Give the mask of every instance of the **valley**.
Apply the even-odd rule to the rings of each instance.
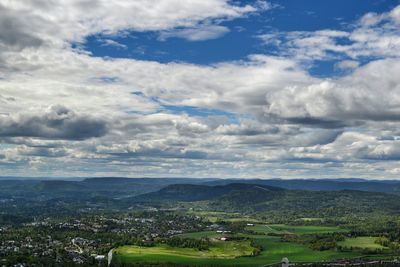
[[[215,185],[213,180],[193,180],[165,179],[161,180],[139,179],[98,178],[79,181],[0,181],[1,202],[0,227],[0,245],[3,266],[11,266],[22,261],[29,266],[52,264],[62,261],[72,266],[107,266],[109,260],[111,266],[259,266],[278,264],[284,257],[299,266],[309,264],[334,266],[344,261],[351,263],[367,263],[371,261],[379,261],[389,266],[396,263],[400,254],[400,197],[397,193],[353,190],[353,182],[349,182],[349,189],[339,190],[314,190],[317,185],[312,185],[310,189],[289,189],[267,184],[267,180],[256,184],[250,179]]]

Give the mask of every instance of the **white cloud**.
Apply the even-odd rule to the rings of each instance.
[[[268,45],[274,45],[279,49],[281,53],[302,60],[323,60],[349,58],[354,60],[365,57],[379,58],[386,57],[400,57],[400,31],[398,15],[399,6],[391,11],[383,14],[369,13],[365,15],[347,31],[330,30],[308,31],[280,32],[267,33],[257,36]]]
[[[0,67],[2,71],[0,82],[0,163],[4,174],[15,174],[92,175],[161,176],[176,175],[205,176],[282,177],[319,175],[356,174],[360,176],[373,176],[383,168],[388,176],[397,174],[395,160],[398,156],[400,135],[397,125],[400,115],[399,63],[397,50],[398,32],[396,28],[398,8],[384,14],[366,15],[352,31],[324,31],[290,33],[286,41],[279,39],[275,42],[288,42],[289,52],[299,52],[299,57],[252,55],[242,61],[226,62],[208,66],[180,63],[162,63],[129,59],[114,59],[93,57],[81,49],[71,49],[70,42],[81,41],[89,35],[98,33],[115,34],[126,30],[151,31],[191,40],[201,40],[219,36],[228,30],[217,24],[216,19],[233,19],[268,7],[260,3],[253,6],[236,6],[232,2],[219,0],[197,1],[108,1],[95,4],[85,1],[50,2],[46,1],[0,1]],[[331,57],[331,52],[340,53],[354,60],[344,59],[336,66],[354,71],[340,78],[313,78],[303,66],[303,60]],[[381,57],[362,66],[358,66],[358,58],[364,55]],[[209,111],[209,116],[202,116],[182,107],[186,105]],[[169,109],[164,105],[180,106],[180,112]],[[351,41],[351,45],[340,44],[341,37]],[[80,128],[81,123],[97,127]],[[119,46],[110,39],[104,43]],[[271,40],[271,35],[264,40]]]
[[[125,45],[118,42],[114,40],[108,39],[101,39],[102,45],[103,46],[112,46],[122,49],[126,49],[129,48]]]
[[[161,32],[159,36],[159,40],[164,41],[170,38],[181,38],[185,39],[189,41],[203,41],[212,39],[216,39],[228,33],[230,31],[227,27],[216,25],[203,25],[193,28],[187,28],[174,30],[165,32]]]
[[[335,64],[335,66],[337,69],[346,70],[352,70],[357,68],[361,64],[357,61],[351,60],[344,60]]]
[[[54,2],[36,1],[12,1],[2,0],[0,3],[3,20],[5,15],[14,15],[4,19],[12,25],[17,25],[13,30],[15,34],[32,32],[36,36],[42,40],[55,39],[71,41],[82,41],[86,36],[97,33],[114,34],[124,30],[147,31],[156,31],[172,29],[178,27],[191,27],[204,20],[241,17],[247,13],[257,11],[257,8],[249,5],[243,6],[232,5],[226,0],[192,0],[188,1],[166,0],[151,2],[145,0],[135,1],[118,0],[112,1],[99,1],[95,2],[83,0],[59,1]],[[2,24],[2,31],[7,30],[6,23]]]

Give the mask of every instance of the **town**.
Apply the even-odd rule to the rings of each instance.
[[[39,266],[59,263],[81,265],[96,264],[106,265],[108,252],[113,248],[128,244],[148,244],[160,238],[166,238],[189,231],[197,231],[205,229],[209,224],[197,216],[188,216],[167,212],[157,212],[141,212],[125,214],[86,214],[77,219],[71,218],[66,220],[47,217],[42,219],[37,219],[33,222],[20,224],[1,224],[0,229],[0,250],[1,264],[7,266],[13,266],[17,264],[21,266]]]

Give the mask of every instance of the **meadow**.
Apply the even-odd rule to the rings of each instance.
[[[257,224],[257,225],[245,227],[249,230],[260,233],[269,234],[267,233],[284,234],[299,234],[297,235],[306,234],[320,234],[327,233],[342,232],[346,232],[349,230],[333,226],[312,226],[308,225],[302,226],[298,226],[279,224]]]
[[[119,248],[114,251],[115,254],[129,255],[132,257],[138,257],[154,255],[155,257],[164,255],[165,256],[181,257],[196,258],[206,258],[227,259],[231,259],[242,256],[251,256],[254,248],[250,245],[250,241],[246,240],[244,241],[227,241],[225,242],[221,241],[213,242],[213,245],[207,250],[200,250],[193,248],[187,248],[173,247],[163,244],[151,247],[131,246],[124,246]]]
[[[375,243],[376,237],[357,237],[355,238],[347,238],[343,241],[338,243],[338,245],[339,245],[346,248],[350,248],[369,249],[387,249],[387,247],[385,247],[379,244]]]

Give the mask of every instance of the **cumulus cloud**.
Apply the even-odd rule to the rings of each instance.
[[[249,5],[241,6],[232,5],[226,0],[189,1],[163,0],[155,2],[142,1],[127,1],[123,0],[94,2],[82,0],[73,0],[64,2],[26,1],[1,1],[2,13],[13,19],[13,24],[12,32],[18,33],[31,31],[44,38],[57,38],[70,41],[80,41],[86,36],[97,33],[114,34],[124,30],[147,31],[157,31],[171,29],[178,27],[190,27],[206,19],[229,18],[241,17],[247,13],[257,11],[257,7]],[[6,30],[6,25],[2,24],[2,31]],[[29,24],[32,18],[35,23],[31,25]],[[28,16],[20,16],[25,14]]]
[[[378,58],[387,57],[400,57],[400,27],[397,13],[398,13],[399,6],[391,11],[383,14],[369,13],[360,18],[358,22],[353,25],[351,30],[347,31],[330,30],[330,29],[314,31],[276,32],[262,34],[258,36],[265,44],[275,46],[283,54],[303,60],[322,60],[347,58],[354,60],[366,57]]]
[[[91,118],[90,116],[80,115],[75,114],[73,111],[65,107],[58,105],[50,107],[43,115],[21,114],[0,117],[0,137],[33,137],[53,139],[81,140],[94,137],[99,137],[105,135],[107,131],[106,122],[100,119]]]
[[[335,68],[342,70],[352,70],[357,68],[361,64],[357,61],[353,60],[344,60],[335,64]]]
[[[398,79],[395,74],[400,68],[398,60],[388,59],[373,62],[365,66],[360,68],[353,74],[342,79],[334,80],[323,80],[304,87],[300,86],[296,86],[288,87],[283,90],[271,92],[266,96],[268,104],[266,108],[266,113],[273,117],[284,119],[294,123],[324,127],[335,127],[355,126],[366,121],[398,121],[400,118],[399,110],[396,103],[400,101],[398,96],[400,89]]]
[[[265,134],[275,134],[279,133],[280,129],[276,126],[268,125],[261,125],[253,122],[251,123],[234,124],[226,125],[222,125],[220,126],[215,130],[219,133],[227,135],[238,135],[251,136]]]
[[[164,63],[137,60],[93,57],[81,47],[72,48],[71,44],[84,41],[87,36],[101,33],[105,45],[121,46],[112,38],[126,31],[152,31],[166,39],[173,37],[196,41],[219,37],[228,32],[221,21],[242,17],[271,7],[266,1],[257,1],[252,5],[240,6],[231,1],[219,0],[195,1],[104,1],[95,3],[79,0],[61,2],[37,1],[0,1],[0,67],[2,71],[0,82],[0,164],[6,165],[4,173],[21,174],[33,170],[38,174],[71,175],[94,175],[157,176],[283,177],[352,175],[373,176],[379,173],[398,175],[398,168],[394,162],[398,158],[400,134],[398,130],[400,94],[398,39],[399,7],[382,14],[367,14],[354,24],[349,31],[321,30],[313,32],[270,33],[262,36],[263,40],[280,46],[286,50],[275,55],[252,55],[240,61],[203,65],[176,62]],[[338,58],[337,69],[352,70],[337,78],[317,78],[309,74],[304,61],[322,60]]]
[[[18,50],[22,49],[26,47],[37,47],[43,44],[43,40],[36,36],[34,31],[30,31],[30,27],[34,26],[38,26],[38,24],[43,23],[39,18],[33,18],[30,22],[17,19],[18,17],[25,16],[32,18],[31,14],[27,11],[23,11],[22,14],[13,10],[10,10],[0,3],[0,46],[3,50],[7,48],[9,49]]]

